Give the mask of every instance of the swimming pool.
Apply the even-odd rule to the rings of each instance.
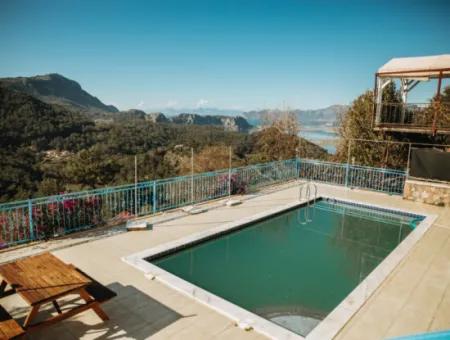
[[[290,338],[296,334],[301,338],[307,336],[315,328],[330,328],[330,312],[342,311],[342,304],[359,290],[365,289],[365,300],[397,262],[384,263],[383,276],[377,275],[367,290],[367,276],[385,259],[408,235],[412,234],[425,216],[324,197],[307,206],[296,204],[230,225],[136,254],[124,260],[166,283],[240,322],[247,323],[261,332],[274,338]],[[358,295],[352,308],[345,306],[346,313],[360,303]],[[403,256],[408,247],[403,247]]]
[[[359,284],[412,230],[417,217],[376,211],[341,202],[328,200],[320,200],[309,206],[305,206],[289,211],[247,227],[159,258],[149,259],[152,263],[175,275],[258,315],[270,320],[304,337]]]

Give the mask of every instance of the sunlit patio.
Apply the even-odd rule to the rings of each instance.
[[[68,238],[28,246],[2,253],[1,261],[10,261],[16,258],[49,251],[65,262],[73,264],[103,284],[117,293],[117,297],[102,306],[111,319],[103,323],[93,311],[87,311],[62,322],[27,335],[31,339],[60,339],[93,338],[116,339],[123,338],[144,339],[149,337],[156,339],[182,338],[187,339],[254,339],[266,337],[254,330],[244,330],[229,318],[154,279],[148,277],[122,260],[125,256],[231,222],[267,211],[297,201],[299,193],[298,185],[292,182],[277,186],[272,186],[255,194],[243,196],[243,204],[231,207],[224,206],[224,200],[211,201],[203,205],[208,211],[197,215],[188,215],[180,210],[173,210],[147,218],[153,225],[153,231],[125,232],[123,226],[86,233],[73,234]],[[336,335],[336,339],[380,339],[434,330],[450,329],[450,209],[406,201],[399,196],[322,184],[318,184],[318,195],[354,200],[363,203],[376,204],[396,209],[405,209],[418,213],[437,214],[437,219],[402,261]],[[28,308],[16,294],[2,299],[2,304],[18,320],[23,320]],[[311,333],[311,338],[330,338],[332,334]],[[66,309],[77,303],[76,298],[67,297]],[[48,307],[48,313],[54,313],[51,303]]]

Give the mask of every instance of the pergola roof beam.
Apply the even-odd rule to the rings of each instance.
[[[378,69],[377,76],[384,77],[412,78],[417,77],[438,78],[440,75],[445,78],[450,76],[450,54],[443,55],[419,57],[398,58],[394,58]]]

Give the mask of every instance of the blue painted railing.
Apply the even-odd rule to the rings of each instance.
[[[300,178],[340,185],[345,185],[396,194],[402,193],[406,173],[401,171],[308,160],[292,159],[231,169],[230,181],[228,168],[224,170],[139,183],[58,195],[0,204],[0,246],[4,247],[40,239],[46,239],[97,226],[121,222],[133,217],[146,215],[227,196],[230,190],[232,194],[243,193],[265,186]]]
[[[365,189],[383,192],[391,194],[402,194],[406,177],[406,172],[402,170],[397,170],[354,165],[321,161],[302,159],[300,162],[300,170],[299,177],[314,181],[332,184]]]
[[[152,181],[141,182],[137,184],[125,185],[58,195],[0,204],[0,242],[3,247],[40,239],[46,239],[108,223],[121,222],[133,217],[146,215],[226,196],[231,190],[231,194],[246,192],[267,185],[288,181],[298,177],[298,163],[296,159],[288,160],[236,168],[232,169],[230,182],[228,169],[224,170]]]

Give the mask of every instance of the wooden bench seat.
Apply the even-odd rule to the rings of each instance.
[[[80,269],[75,267],[76,270],[80,273],[88,278],[93,282],[86,287],[86,291],[87,291],[89,295],[91,295],[94,300],[100,303],[103,303],[117,296],[117,294],[113,291],[100,283],[91,277]]]
[[[118,295],[113,291],[106,287],[72,264],[68,264],[67,266],[72,268],[87,278],[92,281],[85,287],[85,291],[90,295],[82,298],[91,300],[89,302],[86,300],[86,304],[81,305],[67,312],[62,313],[58,310],[59,315],[55,316],[49,323],[54,323],[68,318],[90,308],[94,308],[96,310],[92,305],[98,305],[105,302]],[[101,316],[102,320],[108,320],[107,315],[103,311],[99,311]],[[30,326],[27,330],[30,331],[42,326],[38,324]],[[59,308],[58,304],[55,302],[56,306]]]
[[[25,334],[24,330],[11,316],[1,305],[0,308],[0,338],[1,340],[6,339],[13,339]]]
[[[4,293],[6,286],[10,285],[16,293],[22,297],[31,308],[22,326],[12,319],[8,312],[1,307],[0,311],[0,340],[13,338],[35,330],[61,321],[91,308],[103,321],[109,320],[108,316],[99,305],[118,295],[114,291],[104,286],[74,266],[66,264],[49,252],[39,255],[0,265],[0,275],[2,280],[0,284],[0,297]],[[62,311],[57,300],[76,293],[85,303],[69,309]],[[39,322],[33,322],[40,310],[40,306],[52,302],[58,314]]]

